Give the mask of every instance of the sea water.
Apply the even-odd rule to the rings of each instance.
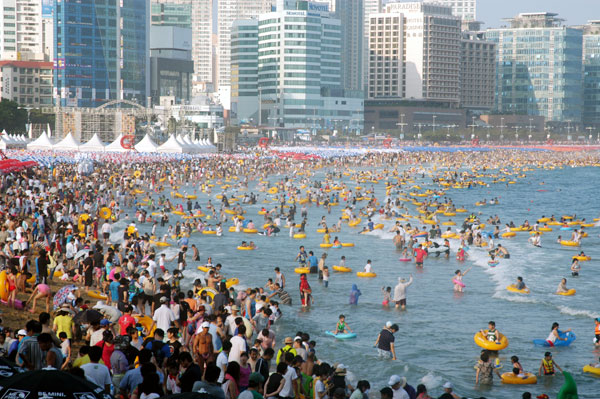
[[[221,263],[226,276],[240,278],[238,289],[264,286],[268,278],[274,278],[274,268],[279,267],[286,276],[286,289],[295,301],[291,307],[282,305],[283,318],[273,326],[279,347],[285,337],[294,335],[299,331],[307,332],[315,342],[318,359],[346,365],[356,378],[369,380],[374,398],[392,374],[404,375],[412,386],[425,382],[433,396],[440,396],[444,381],[452,381],[458,394],[470,397],[517,398],[525,391],[555,397],[564,379],[560,376],[539,378],[536,386],[503,385],[495,375],[493,387],[476,387],[474,367],[482,350],[473,342],[473,335],[494,319],[499,330],[509,338],[509,347],[498,354],[504,371],[511,371],[510,356],[517,355],[526,371],[537,373],[546,348],[533,346],[532,339],[547,337],[553,322],[560,322],[561,329],[572,328],[578,338],[570,347],[550,349],[557,364],[574,375],[581,398],[598,398],[598,378],[581,372],[584,365],[598,360],[600,353],[593,345],[594,317],[600,317],[600,308],[597,295],[600,282],[599,228],[587,228],[590,237],[584,239],[581,248],[563,247],[555,241],[559,234],[570,239],[570,233],[557,229],[542,236],[542,249],[527,243],[528,232],[519,232],[516,238],[495,240],[507,248],[512,257],[493,268],[489,267],[487,250],[470,248],[468,260],[461,262],[456,260],[457,240],[451,240],[450,258],[432,256],[426,259],[423,270],[416,269],[413,262],[398,262],[400,255],[392,243],[393,234],[388,232],[394,221],[383,221],[385,229],[364,235],[357,233],[363,228],[350,228],[345,224],[340,233],[331,233],[342,241],[356,243],[355,248],[321,249],[322,234],[316,233],[321,216],[326,215],[328,224],[333,225],[341,215],[343,201],[329,213],[323,207],[309,206],[306,240],[291,239],[286,228],[276,237],[227,232],[231,222],[225,224],[223,237],[192,234],[189,241],[200,249],[201,263],[188,261],[183,287],[188,289],[194,279],[204,274],[195,268],[211,255],[214,264]],[[453,199],[457,207],[464,205],[470,212],[481,212],[482,223],[491,215],[499,215],[503,225],[512,221],[519,226],[526,218],[532,225],[540,216],[574,214],[589,221],[599,216],[597,173],[596,168],[566,168],[551,170],[535,169],[512,185],[503,183],[466,189],[449,189],[446,195]],[[331,272],[329,287],[325,288],[315,275],[308,275],[315,302],[309,311],[301,310],[298,290],[299,276],[294,273],[296,255],[301,244],[319,258],[323,252],[329,254],[326,262]],[[373,345],[386,320],[398,324],[400,329],[396,336],[397,361],[379,359]],[[412,274],[415,282],[408,288],[407,311],[382,307],[382,287],[395,287],[399,277],[407,278]],[[341,341],[325,335],[324,330],[333,330],[340,314],[344,314],[349,325],[358,335],[358,339]],[[261,193],[256,205],[244,205],[246,219],[252,219],[259,229],[265,221],[257,213],[263,205],[269,210],[277,203],[263,204],[266,193]],[[580,277],[572,278],[570,272],[571,257],[581,250],[592,257],[592,261],[582,263]],[[465,293],[454,293],[452,281],[455,270],[473,268],[464,278]],[[529,295],[510,293],[504,287],[515,282],[520,275],[533,292]],[[569,297],[553,295],[562,277],[567,277],[568,287],[577,289],[576,295]],[[355,277],[369,258],[378,277],[369,279]],[[362,293],[357,306],[348,305],[351,285],[357,283]],[[346,265],[353,268],[353,273],[337,273],[332,270],[342,255],[346,255]],[[204,207],[209,198],[217,205],[218,185],[210,195],[199,193],[198,202]],[[242,240],[255,242],[259,249],[252,251],[235,250]],[[383,180],[374,186],[376,197],[381,201],[386,197]],[[475,202],[497,197],[501,204],[476,207]],[[416,181],[424,188],[438,189],[428,177]],[[198,187],[182,186],[178,192],[192,194]],[[172,248],[157,248],[172,258],[178,250]],[[465,214],[458,214],[452,218],[459,226]],[[151,224],[139,225],[141,232],[150,231]],[[319,171],[312,179],[323,179],[326,171]],[[171,214],[170,224],[174,225],[180,217]],[[356,185],[346,177],[342,180],[352,188]],[[236,192],[259,192],[252,184],[248,190]],[[285,176],[270,177],[272,184]],[[412,215],[418,214],[412,205],[408,205]],[[122,223],[114,229],[121,230],[126,226]],[[158,228],[157,235],[162,235],[165,229]],[[120,230],[112,236],[123,236]]]

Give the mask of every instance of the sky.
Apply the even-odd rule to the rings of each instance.
[[[551,12],[559,14],[559,17],[565,19],[564,25],[578,25],[583,24],[592,19],[600,20],[600,0],[478,0],[477,7],[477,19],[485,23],[482,28],[496,28],[507,24],[502,18],[509,18],[523,12]]]

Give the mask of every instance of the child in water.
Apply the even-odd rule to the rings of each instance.
[[[349,326],[345,321],[345,315],[341,314],[339,317],[338,323],[336,324],[336,328],[333,332],[335,335],[340,334],[346,334],[350,332],[351,333],[352,331]]]
[[[382,302],[382,304],[384,307],[388,307],[391,300],[391,287],[387,286],[389,287],[382,287],[381,290],[383,294],[384,298]]]
[[[324,266],[323,269],[323,281],[324,285],[327,289],[328,286],[329,280],[329,270],[327,266]]]

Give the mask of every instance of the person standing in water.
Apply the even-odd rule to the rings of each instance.
[[[363,294],[361,292],[358,288],[356,284],[353,284],[352,287],[350,294],[349,303],[351,305],[357,305],[358,303],[359,296]]]
[[[472,269],[470,268],[465,271],[466,272],[461,272],[461,270],[459,269],[455,271],[455,275],[452,281],[454,285],[454,291],[457,292],[463,292],[465,285],[462,280],[462,278]]]
[[[398,278],[399,282],[394,289],[394,295],[395,307],[397,308],[401,307],[404,311],[406,308],[406,291],[407,287],[411,285],[413,281],[412,273],[409,278],[408,282],[403,278]]]

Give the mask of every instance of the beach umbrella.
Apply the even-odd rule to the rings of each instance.
[[[104,317],[101,313],[96,310],[92,309],[88,309],[80,312],[76,314],[73,320],[75,322],[80,324],[93,323],[102,320]]]
[[[36,370],[18,374],[1,381],[0,397],[7,399],[95,399],[108,399],[112,397],[104,393],[104,389],[85,379],[66,372],[55,370]]]
[[[78,289],[75,285],[68,285],[59,289],[55,295],[54,294],[53,302],[54,310],[64,303],[67,302],[69,294],[70,294]]]
[[[19,368],[16,364],[4,357],[0,357],[0,380],[2,380],[11,377],[16,374],[23,372],[23,370]]]

